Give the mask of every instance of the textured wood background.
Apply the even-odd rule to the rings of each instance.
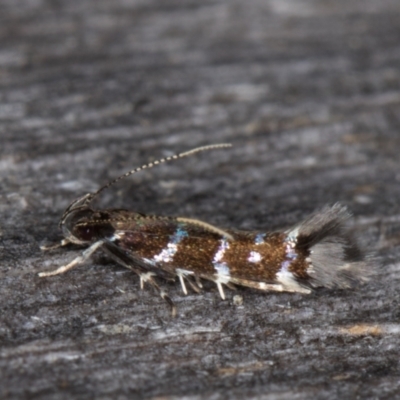
[[[167,399],[274,399],[393,398],[400,395],[400,312],[399,308],[400,252],[400,2],[396,0],[179,0],[106,0],[98,1],[0,0],[0,346],[0,397],[37,399],[138,398]],[[213,284],[201,295],[182,295],[178,284],[165,284],[178,307],[178,318],[171,318],[167,305],[149,289],[140,292],[138,278],[101,255],[64,275],[40,280],[36,274],[67,262],[80,252],[74,248],[42,253],[38,246],[62,238],[56,226],[64,208],[75,198],[98,187],[112,177],[152,159],[200,145],[231,141],[233,149],[206,153],[135,176],[104,194],[100,203],[151,213],[196,217],[221,226],[265,230],[289,226],[325,204],[340,201],[352,209],[359,238],[368,248],[376,248],[382,263],[373,282],[352,292],[322,290],[310,295],[263,293],[238,288],[222,302]],[[235,294],[243,297],[243,305],[234,301]]]

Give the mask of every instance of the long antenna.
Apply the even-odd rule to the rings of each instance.
[[[185,152],[162,158],[136,168],[114,179],[103,186],[95,192],[89,195],[84,203],[87,205],[104,190],[108,188],[121,180],[126,178],[136,173],[145,169],[149,169],[154,167],[162,163],[168,162],[172,160],[176,160],[185,157],[190,156],[198,152],[211,150],[214,149],[225,148],[230,147],[233,145],[225,142],[220,144],[216,144],[203,146],[195,148]]]

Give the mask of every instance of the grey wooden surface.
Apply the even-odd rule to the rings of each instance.
[[[0,376],[1,399],[109,399],[147,398],[158,399],[298,399],[371,398],[392,399],[400,395],[400,315],[399,304],[400,184],[400,3],[396,0],[259,0],[153,1],[113,0],[92,1],[0,0],[0,8]],[[311,295],[264,293],[239,289],[222,302],[213,284],[203,294],[183,296],[178,284],[164,283],[178,307],[178,316],[173,320],[165,303],[149,289],[140,292],[138,278],[99,254],[86,264],[62,276],[41,279],[36,274],[67,262],[80,252],[72,248],[43,254],[38,246],[61,239],[56,223],[69,202],[126,170],[160,156],[215,142],[233,142],[233,149],[210,152],[135,176],[104,194],[100,203],[151,213],[196,217],[224,227],[267,230],[290,226],[321,206],[339,201],[349,206],[355,216],[355,229],[366,248],[376,249],[381,263],[371,284],[350,292],[321,290]],[[243,305],[234,301],[235,294],[243,297]]]

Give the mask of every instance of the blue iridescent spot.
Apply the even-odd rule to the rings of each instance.
[[[172,237],[171,241],[174,242],[179,243],[183,238],[188,237],[188,234],[186,230],[181,228],[182,227],[178,227],[177,231],[175,233]]]
[[[264,233],[260,233],[256,235],[254,243],[257,245],[263,244],[264,242],[264,238],[266,234]]]

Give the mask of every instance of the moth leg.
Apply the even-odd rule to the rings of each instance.
[[[60,242],[52,245],[44,246],[40,246],[40,249],[43,251],[47,251],[55,249],[66,246],[67,245],[71,243],[68,239],[64,239]]]
[[[174,317],[176,314],[176,308],[173,302],[164,290],[162,290],[154,280],[153,277],[156,273],[148,270],[146,264],[140,264],[138,260],[133,259],[125,253],[120,249],[112,244],[106,242],[104,248],[105,252],[111,256],[117,263],[125,267],[134,272],[139,276],[140,280],[140,288],[143,289],[145,283],[148,283],[154,287],[159,293],[162,298],[168,303],[171,308],[172,314]]]
[[[175,273],[179,278],[180,283],[184,294],[187,295],[187,290],[185,282],[186,281],[194,292],[198,293],[202,292],[201,291],[199,283],[200,281],[198,277],[193,275],[191,272],[181,269],[177,268],[179,269],[176,269]],[[192,279],[194,278],[195,280]]]
[[[182,290],[185,295],[187,295],[187,290],[185,285],[184,276],[182,274],[178,274],[179,279],[181,284]]]
[[[215,281],[216,285],[217,285],[220,296],[222,300],[225,300],[225,295],[221,282],[217,281]]]
[[[192,277],[186,277],[186,279],[193,291],[197,292],[195,293],[200,293],[201,291],[201,287],[198,285],[197,278],[196,281],[194,281],[190,278]]]
[[[299,285],[295,287],[289,287],[288,285],[280,284],[270,284],[263,282],[259,282],[241,279],[230,278],[230,282],[240,286],[244,286],[256,289],[265,291],[290,292],[295,292],[308,294],[312,291]]]
[[[269,291],[276,291],[281,292],[285,290],[282,284],[269,284],[262,282],[251,281],[249,280],[231,278],[231,283],[233,283],[240,286],[244,286],[260,290]]]
[[[144,288],[144,284],[149,281],[154,274],[150,272],[146,273],[139,273],[140,281],[140,289],[143,290]]]
[[[175,272],[178,277],[184,294],[187,295],[187,290],[185,282],[186,281],[194,292],[199,293],[201,292],[201,290],[198,283],[199,283],[199,279],[196,275],[194,277],[196,281],[193,280],[193,274],[185,270],[179,269],[178,267]]]
[[[141,281],[143,280],[143,282],[148,282],[160,295],[169,305],[171,309],[172,316],[175,317],[177,309],[173,301],[172,300],[164,290],[160,288],[160,287],[153,278],[153,274],[151,273],[148,273],[140,275]]]
[[[196,285],[197,285],[199,289],[202,289],[203,287],[203,285],[202,285],[200,277],[196,275],[195,278]]]
[[[109,255],[117,264],[121,265],[137,274],[140,278],[140,286],[142,290],[144,283],[142,275],[148,274],[147,273],[151,275],[152,273],[147,271],[143,266],[139,264],[134,260],[130,258],[122,251],[116,247],[111,245],[106,242],[104,248],[105,253]]]
[[[168,303],[171,308],[172,314],[174,317],[176,314],[176,308],[173,302],[170,298],[165,291],[162,290],[154,280],[153,277],[155,273],[146,270],[145,266],[139,264],[134,260],[131,259],[122,251],[109,243],[105,243],[104,249],[107,254],[119,264],[134,272],[139,276],[140,280],[140,288],[143,289],[145,283],[148,283],[154,287],[159,293],[162,298]]]
[[[55,270],[47,272],[43,272],[39,273],[39,277],[45,277],[52,276],[64,273],[69,270],[80,264],[84,263],[96,250],[104,244],[105,243],[101,240],[100,240],[91,245],[90,247],[86,249],[83,253],[68,264],[60,267]]]
[[[217,276],[214,278],[212,278],[208,276],[202,276],[203,279],[206,279],[211,281],[215,283],[217,286],[219,294],[222,300],[226,299],[223,287],[223,284],[230,288],[233,286],[229,283],[235,283],[233,278],[225,279],[228,278],[224,276],[223,278]],[[196,276],[195,276],[196,280],[196,284],[200,277]]]

